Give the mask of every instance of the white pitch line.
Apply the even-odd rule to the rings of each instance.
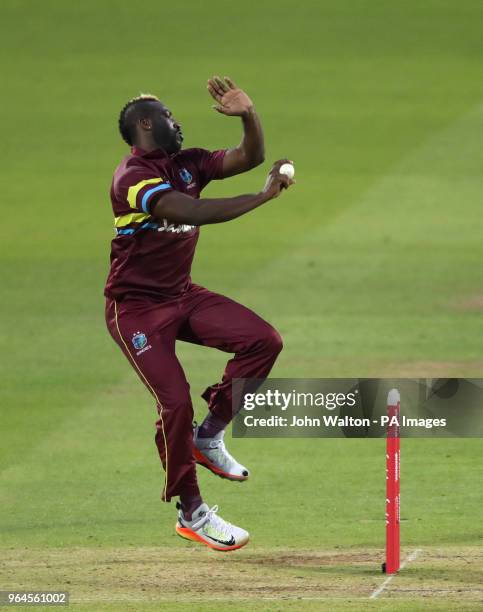
[[[397,574],[391,574],[385,579],[381,585],[374,590],[370,596],[370,599],[375,599],[385,590],[387,586],[396,575]],[[400,564],[400,570],[404,569],[408,563],[415,560],[419,555],[422,551],[422,549],[417,549],[408,555],[404,561]]]

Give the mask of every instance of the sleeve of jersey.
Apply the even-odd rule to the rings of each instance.
[[[226,153],[226,149],[223,149],[214,151],[210,151],[203,149],[195,149],[195,163],[197,164],[201,182],[201,188],[205,187],[211,180],[221,179],[223,176],[223,161]]]
[[[157,195],[173,189],[170,183],[161,177],[139,179],[138,176],[135,183],[130,185],[127,192],[127,200],[130,207],[146,214],[151,214],[153,204],[157,199]]]

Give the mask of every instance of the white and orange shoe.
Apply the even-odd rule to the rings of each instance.
[[[206,503],[203,503],[193,512],[191,522],[185,519],[180,505],[178,502],[178,520],[175,527],[177,534],[182,537],[189,540],[201,543],[217,551],[230,551],[238,549],[246,545],[249,539],[249,533],[243,529],[229,523],[217,515],[218,506],[214,506],[210,509]]]
[[[220,477],[235,481],[243,481],[247,480],[250,474],[248,469],[235,460],[226,449],[223,438],[225,433],[223,430],[213,438],[202,438],[198,437],[199,426],[195,424],[193,437],[194,445],[194,454],[196,462],[205,467]]]

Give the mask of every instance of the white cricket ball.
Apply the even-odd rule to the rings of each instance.
[[[279,170],[279,173],[282,174],[286,175],[289,179],[293,179],[295,172],[295,170],[293,164],[289,163],[283,163]]]

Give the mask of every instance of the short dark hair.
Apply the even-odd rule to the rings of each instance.
[[[128,101],[122,109],[119,116],[119,131],[124,141],[131,146],[133,145],[134,129],[136,121],[140,119],[141,112],[146,112],[148,109],[148,103],[155,101],[159,102],[159,100],[156,96],[149,94],[142,94]]]

